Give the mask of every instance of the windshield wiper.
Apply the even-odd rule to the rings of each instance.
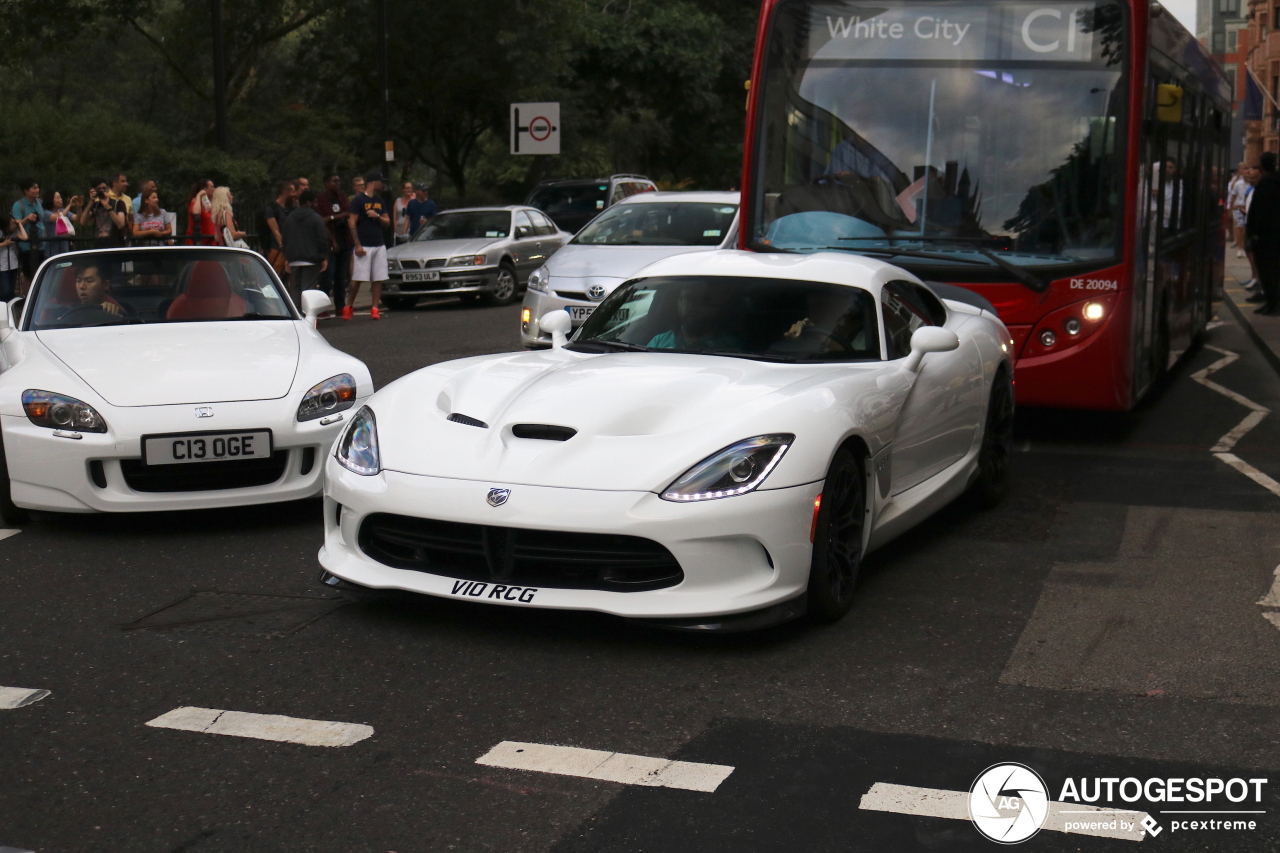
[[[793,356],[774,354],[760,354],[740,352],[710,351],[712,352],[698,351],[693,351],[697,354],[713,356],[737,358],[784,363],[795,363],[799,360]]]
[[[1049,290],[1050,284],[1032,272],[1001,257],[985,247],[966,244],[965,248],[981,255],[1036,293],[1043,293]],[[917,235],[901,235],[896,237],[883,238],[879,237],[872,238],[858,237],[838,238],[843,241],[874,240],[902,240],[906,242],[925,242],[936,243],[955,242],[967,244],[985,238],[964,238]],[[856,249],[860,252],[887,252],[898,255],[925,258],[944,259],[950,261],[965,263],[981,263],[945,255],[919,252],[913,250],[881,249],[877,247]]]
[[[589,349],[583,349],[583,347],[598,346],[604,351],[620,351],[643,352],[651,351],[648,347],[619,341],[610,341],[595,339],[590,339],[582,341],[576,341],[566,344],[565,348],[577,352],[593,352]]]
[[[967,258],[956,257],[952,255],[889,247],[853,247],[856,252],[867,254],[878,254],[893,257],[909,257],[936,260],[942,260],[950,262],[986,266],[985,262]],[[847,251],[850,247],[841,246],[837,247],[826,247],[835,250]],[[865,238],[838,238],[842,240],[856,240]],[[878,240],[885,238],[873,238]]]

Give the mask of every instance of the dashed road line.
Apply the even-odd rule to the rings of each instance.
[[[0,687],[0,709],[7,710],[21,708],[39,701],[52,694],[48,689],[39,689],[8,687]]]
[[[1276,495],[1280,497],[1280,483],[1231,452],[1241,439],[1265,418],[1272,410],[1207,378],[1238,360],[1238,353],[1205,344],[1206,349],[1219,353],[1223,357],[1191,376],[1193,380],[1249,409],[1249,414],[1235,427],[1220,438],[1209,451],[1218,459]]]
[[[374,729],[367,725],[305,719],[278,715],[262,714],[193,707],[180,707],[146,723],[146,726],[299,744],[312,746],[339,747],[349,746],[372,736]]]
[[[0,540],[7,539],[20,533],[22,529],[6,529],[0,528]],[[3,848],[0,848],[0,853],[3,853]]]
[[[859,808],[864,810],[890,812],[909,815],[961,820],[969,820],[969,794],[965,792],[900,785],[880,782],[873,785],[861,799]],[[1141,841],[1145,833],[1141,825],[1147,813],[1128,810],[1107,809],[1071,803],[1052,802],[1048,803],[1048,812],[1042,829],[1064,833],[1136,841]]]
[[[733,766],[696,763],[588,749],[530,743],[503,741],[477,760],[476,764],[509,769],[565,775],[635,785],[672,788],[711,793],[735,770]]]

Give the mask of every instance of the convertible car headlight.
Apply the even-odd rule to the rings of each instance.
[[[342,374],[330,378],[312,387],[304,396],[297,411],[296,419],[300,422],[309,421],[349,409],[356,400],[356,383],[353,377],[348,374]]]
[[[738,442],[714,454],[691,468],[678,478],[661,494],[661,498],[671,501],[697,501],[715,499],[745,494],[757,488],[778,463],[795,438],[792,434],[772,434],[759,436]]]
[[[340,438],[335,455],[340,464],[355,473],[365,476],[372,476],[378,474],[380,467],[376,422],[372,410],[365,405],[356,414]]]
[[[105,420],[93,407],[77,399],[45,391],[29,389],[23,392],[21,398],[26,415],[33,424],[50,429],[102,433],[107,431]]]
[[[485,264],[487,259],[482,253],[477,255],[457,256],[449,258],[448,266],[480,266]]]
[[[547,284],[549,277],[546,267],[542,266],[535,270],[530,276],[527,282],[528,289],[537,292],[544,293],[548,292]]]

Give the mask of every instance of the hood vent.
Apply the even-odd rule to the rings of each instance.
[[[447,420],[460,424],[482,428],[488,428],[488,424],[478,419],[458,413],[448,415]]]
[[[512,427],[512,434],[519,438],[535,439],[555,441],[566,441],[576,435],[576,430],[568,427],[542,424],[517,424]]]

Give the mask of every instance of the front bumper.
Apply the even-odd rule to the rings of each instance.
[[[324,459],[347,420],[365,401],[361,399],[336,422],[322,426],[319,420],[296,423],[297,400],[291,397],[275,400],[211,404],[216,413],[212,419],[193,420],[193,405],[126,407],[96,406],[109,426],[106,433],[78,433],[79,439],[59,437],[52,430],[32,424],[25,416],[4,416],[0,420],[14,504],[27,509],[67,512],[115,512],[185,510],[281,502],[316,496],[321,492]],[[144,491],[131,487],[125,468],[137,471],[142,435],[201,432],[206,430],[235,431],[271,428],[273,450],[284,454],[282,470],[272,482],[255,486],[179,491]],[[192,466],[169,466],[170,470],[188,469]],[[217,461],[206,466],[235,464]]]
[[[525,321],[522,314],[520,332],[522,345],[527,348],[537,348],[550,347],[552,343],[550,334],[542,331],[537,321],[548,312],[573,307],[593,308],[600,303],[564,297],[553,289],[547,293],[529,290],[524,294],[523,308],[529,311],[529,320]],[[572,324],[575,330],[582,324],[582,320]]]
[[[477,293],[493,290],[496,285],[496,280],[499,267],[473,267],[458,269],[440,270],[440,277],[438,281],[404,282],[404,270],[389,270],[389,281],[384,285],[383,294],[390,296],[420,296],[444,293],[454,294]]]
[[[793,600],[806,591],[812,547],[808,539],[814,502],[822,483],[777,490],[761,490],[733,498],[683,504],[665,501],[650,492],[595,491],[448,479],[385,471],[371,478],[353,474],[328,456],[325,465],[325,542],[318,556],[323,569],[340,579],[366,588],[391,589],[508,606],[599,611],[629,618],[680,619],[748,613]],[[360,528],[367,515],[384,512],[444,521],[548,531],[619,534],[646,538],[664,545],[679,562],[685,576],[677,585],[649,591],[623,592],[589,589],[518,586],[519,580],[476,585],[449,576],[387,566],[366,555],[358,545]],[[494,485],[512,489],[506,504],[490,508],[485,497]]]

